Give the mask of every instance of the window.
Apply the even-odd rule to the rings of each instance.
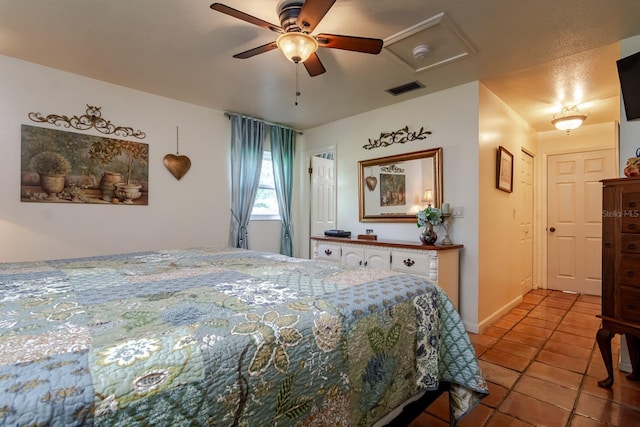
[[[271,152],[264,150],[262,163],[260,180],[251,215],[252,219],[280,219],[273,172]]]

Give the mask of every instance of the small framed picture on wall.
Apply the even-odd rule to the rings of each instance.
[[[497,151],[496,176],[496,187],[500,190],[511,193],[513,190],[513,155],[508,150],[501,146],[499,146]]]

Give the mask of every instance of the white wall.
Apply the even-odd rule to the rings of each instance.
[[[623,176],[624,167],[628,158],[636,156],[636,151],[640,146],[640,119],[636,119],[632,121],[627,121],[624,109],[623,100],[621,95],[620,134],[620,176]],[[621,58],[625,57],[640,51],[640,36],[636,36],[620,41],[621,54]]]
[[[523,259],[526,255],[525,247],[520,243],[522,217],[528,216],[523,207],[523,193],[519,176],[521,152],[523,148],[535,155],[536,149],[534,130],[501,100],[484,86],[480,84],[479,157],[479,177],[477,186],[480,200],[479,213],[479,245],[478,328],[483,329],[521,301],[523,291],[520,284],[524,273]],[[507,193],[496,188],[496,166],[498,146],[506,148],[513,156],[513,192]]]
[[[94,255],[122,252],[207,245],[227,246],[230,204],[229,183],[229,149],[230,128],[228,119],[220,112],[156,96],[7,57],[0,56],[0,140],[3,166],[0,173],[0,261],[20,261]],[[87,104],[102,107],[102,117],[118,125],[132,127],[146,132],[147,137],[139,142],[149,143],[149,206],[129,206],[20,202],[20,124],[62,129],[52,125],[34,123],[28,117],[28,113],[79,115],[85,114]],[[192,162],[191,170],[178,182],[166,169],[162,161],[165,154],[176,152],[176,125],[180,130],[180,154],[189,156]],[[255,247],[278,250],[279,235],[275,242],[271,234],[261,232],[261,225],[252,225],[255,235],[250,237]],[[102,135],[93,129],[86,134]]]
[[[460,257],[460,308],[463,319],[468,324],[477,324],[478,244],[478,92],[479,82],[474,82],[440,92],[428,95],[304,131],[305,150],[336,144],[337,162],[337,228],[350,230],[352,235],[363,234],[366,229],[373,229],[380,239],[392,239],[418,241],[419,230],[414,223],[359,223],[357,161],[439,147],[443,147],[443,187],[444,201],[454,206],[464,207],[464,217],[453,220],[450,235],[453,242],[465,245]],[[381,132],[395,131],[407,125],[411,131],[422,127],[433,133],[427,139],[368,150],[362,148],[370,139],[377,139]],[[298,242],[302,246],[308,242]]]

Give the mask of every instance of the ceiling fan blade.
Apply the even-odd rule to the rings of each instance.
[[[319,34],[316,38],[320,47],[339,49],[374,54],[378,54],[382,49],[384,41],[380,39],[327,34]]]
[[[317,54],[313,53],[307,60],[302,63],[311,77],[317,76],[326,72],[325,68],[321,62]]]
[[[311,33],[333,5],[336,0],[306,0],[300,11],[297,21],[299,27],[305,32]]]
[[[272,31],[280,33],[284,33],[284,30],[280,26],[273,24],[225,5],[220,3],[214,3],[210,5],[210,8],[214,10],[228,15],[247,22]]]
[[[273,50],[278,48],[275,41],[243,52],[237,54],[232,57],[242,59],[247,59],[256,55]]]

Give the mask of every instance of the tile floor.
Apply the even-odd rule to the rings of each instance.
[[[610,390],[598,387],[596,382],[608,376],[594,338],[601,322],[595,315],[600,313],[601,297],[576,295],[557,291],[533,290],[525,296],[522,304],[512,310],[482,334],[470,334],[491,393],[457,424],[462,427],[475,427],[566,426],[577,427],[616,426],[627,427],[640,426],[640,383],[627,380],[625,372],[618,371],[617,364],[620,341],[617,334],[613,341],[615,382]],[[411,423],[409,427],[448,427],[448,393],[444,394]]]

